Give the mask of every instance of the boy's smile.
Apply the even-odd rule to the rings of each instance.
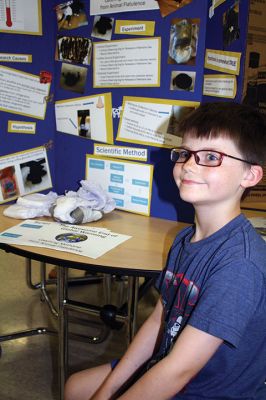
[[[203,183],[199,182],[198,182],[194,180],[186,179],[181,179],[181,183],[186,185],[201,184]]]

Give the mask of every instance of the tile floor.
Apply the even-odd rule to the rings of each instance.
[[[58,400],[57,360],[57,336],[45,335],[39,335],[30,337],[2,342],[1,347],[2,352],[0,360],[0,400]],[[31,290],[26,283],[24,258],[0,251],[0,334],[5,334],[16,331],[38,327],[45,327],[56,328],[56,318],[52,316],[46,303],[40,301],[40,290]],[[113,330],[102,344],[92,344],[79,340],[70,340],[69,351],[69,371],[73,372],[91,366],[100,364],[120,356],[126,348],[126,336],[125,327],[119,330]],[[74,286],[69,289],[71,298],[90,303],[101,304],[103,287],[101,283],[90,285]],[[138,321],[139,325],[146,318],[156,301],[157,295],[152,289],[139,302],[139,312]],[[103,329],[98,319],[87,317],[90,321],[90,325],[71,324],[71,330],[80,332],[87,335],[98,334]],[[117,291],[121,290],[121,282],[113,281],[112,286],[112,303],[117,301]],[[33,262],[32,276],[34,282],[39,282],[39,263]],[[55,285],[49,285],[48,290],[50,295],[55,300],[56,289]],[[80,275],[81,271],[74,272]]]

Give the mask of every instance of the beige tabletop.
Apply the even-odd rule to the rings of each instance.
[[[106,228],[120,234],[125,234],[133,237],[126,241],[97,259],[95,259],[66,252],[63,252],[45,248],[12,245],[12,251],[30,258],[44,261],[48,263],[62,265],[65,261],[69,263],[69,267],[84,268],[92,266],[105,267],[118,269],[125,273],[125,270],[147,271],[160,271],[164,267],[169,249],[178,231],[189,224],[180,223],[158,218],[144,216],[116,210],[108,214],[104,215],[103,219],[86,225]],[[1,232],[23,221],[3,216],[4,205],[0,209],[0,230]],[[43,217],[39,220],[51,220],[51,218]],[[1,248],[6,249],[6,245],[0,244]]]

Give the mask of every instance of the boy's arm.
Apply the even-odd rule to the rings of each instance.
[[[153,311],[141,327],[134,338],[124,355],[115,368],[110,374],[102,385],[90,400],[106,400],[111,398],[134,373],[134,372],[152,356],[161,330],[163,311],[163,307],[160,299],[159,299]]]
[[[214,354],[218,348],[223,342],[223,340],[193,327],[188,324],[179,337],[170,353],[142,376],[134,385],[119,398],[119,400],[142,400],[140,399],[166,400],[172,397],[181,391],[184,387],[204,366]]]

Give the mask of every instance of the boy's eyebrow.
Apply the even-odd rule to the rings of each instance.
[[[216,148],[204,147],[202,148],[201,148],[197,150],[194,151],[197,151],[206,150],[218,152],[223,153],[221,150],[217,150]],[[193,151],[190,147],[182,144],[183,145],[181,145],[177,147],[184,148],[186,150],[191,150]]]

